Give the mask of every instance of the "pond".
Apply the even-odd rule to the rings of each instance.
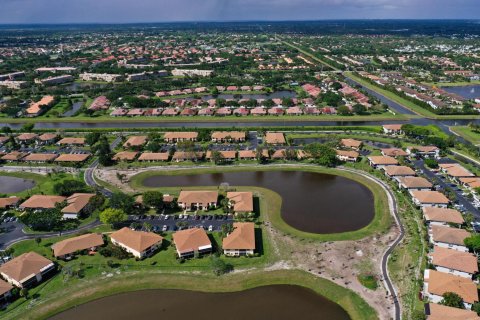
[[[440,88],[448,92],[456,94],[461,96],[467,99],[473,99],[480,98],[480,85],[469,85],[465,86],[460,86],[442,87]]]
[[[232,186],[254,186],[266,188],[277,192],[282,198],[281,216],[286,223],[295,228],[302,231],[322,234],[337,233],[358,230],[368,225],[375,215],[373,194],[367,187],[360,183],[340,176],[311,172],[295,171],[247,171],[245,172],[233,172],[202,174],[178,175],[171,176],[163,175],[153,175],[143,180],[143,184],[147,187],[174,187],[197,186],[217,186],[225,182]]]
[[[351,318],[341,307],[310,290],[299,286],[283,285],[272,285],[239,292],[225,293],[206,293],[182,290],[169,290],[165,289],[136,291],[102,298],[73,308],[50,318],[54,320],[107,319],[125,320],[135,319],[139,320],[148,319],[164,319],[189,320],[193,318],[197,320],[210,320],[216,318],[221,318],[231,320],[263,320],[267,319],[286,320],[294,319],[301,320],[319,319],[332,320],[347,320]]]
[[[35,182],[32,180],[14,177],[8,176],[0,176],[0,193],[15,193],[24,191],[32,188],[35,186]]]
[[[65,117],[69,117],[75,115],[78,110],[83,106],[83,102],[80,101],[78,102],[73,103],[72,107],[61,116]]]

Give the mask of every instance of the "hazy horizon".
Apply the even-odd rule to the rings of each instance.
[[[93,23],[112,24],[191,22],[232,22],[255,21],[304,21],[337,20],[477,20],[480,11],[480,2],[476,0],[425,0],[421,1],[415,0],[252,0],[179,0],[174,1],[158,0],[79,0],[68,2],[64,0],[0,0],[2,7],[0,14],[0,24],[89,24]]]

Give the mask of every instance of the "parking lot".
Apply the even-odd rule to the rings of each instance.
[[[167,214],[169,215],[162,214],[157,215],[130,215],[127,223],[131,225],[136,223],[140,226],[136,229],[142,229],[142,225],[145,221],[153,226],[152,231],[156,232],[163,231],[174,231],[198,227],[198,228],[202,228],[208,231],[221,231],[222,225],[231,224],[235,221],[233,215],[212,215],[204,214],[200,215],[192,214]]]

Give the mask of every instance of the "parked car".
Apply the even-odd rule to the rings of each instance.
[[[168,226],[167,225],[163,225],[162,230],[163,231],[167,231],[168,230]]]

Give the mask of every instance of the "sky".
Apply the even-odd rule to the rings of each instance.
[[[0,24],[19,23],[93,23],[97,22],[110,23],[192,21],[228,21],[251,20],[312,20],[337,19],[480,19],[480,0],[0,0]]]

